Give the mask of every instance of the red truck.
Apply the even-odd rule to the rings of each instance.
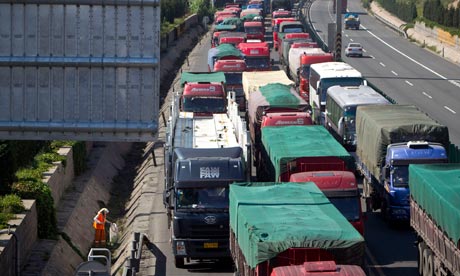
[[[271,276],[364,276],[366,275],[362,268],[358,266],[352,265],[338,265],[333,261],[320,261],[316,262],[306,262],[301,265],[296,265],[277,267],[272,270]]]
[[[278,50],[281,45],[280,45],[282,40],[286,34],[293,33],[305,33],[305,29],[302,22],[298,21],[285,21],[281,22],[277,31],[277,38],[276,42],[274,39],[275,46],[275,50]]]
[[[309,83],[310,65],[312,64],[326,62],[332,62],[334,58],[332,53],[327,53],[323,51],[319,48],[316,48],[319,50],[306,50],[300,57],[300,69],[297,77],[299,80],[299,93],[302,98],[309,102]]]
[[[192,112],[195,114],[226,113],[227,97],[225,89],[225,76],[222,72],[210,73],[194,73],[184,72],[181,76],[181,84],[183,88],[182,94],[180,97],[179,110],[185,112]]]
[[[273,19],[272,23],[273,31],[273,41],[275,50],[278,50],[278,36],[279,28],[281,23],[287,21],[291,22],[296,21],[296,19],[291,17],[287,17],[289,18],[281,18]]]
[[[270,113],[266,113],[262,118],[261,124],[261,128],[268,126],[275,126],[298,125],[312,125],[313,123],[310,114],[307,112],[274,112]]]
[[[238,103],[238,107],[240,111],[246,111],[246,102],[242,84],[242,72],[246,71],[246,64],[244,60],[239,59],[223,60],[222,59],[215,62],[214,67],[214,72],[223,72],[225,76],[226,81],[226,85],[227,91],[235,91],[236,97],[236,102]]]
[[[316,171],[312,172],[306,172],[291,174],[289,182],[314,182],[322,191],[334,205],[360,233],[364,236],[364,217],[361,204],[360,195],[355,175],[349,171]]]
[[[280,18],[292,18],[292,14],[291,11],[281,9],[272,12],[272,16],[271,25],[273,29],[275,23],[275,19]]]
[[[224,32],[226,33],[221,33],[219,37],[219,45],[226,44],[231,44],[236,47],[241,43],[244,43],[246,40],[246,34],[242,32]]]
[[[247,21],[249,22],[244,22],[244,32],[246,33],[247,37],[247,39],[258,39],[262,41],[263,42],[264,41],[265,29],[263,22],[259,21]]]
[[[263,183],[253,182],[251,183],[239,183],[230,185],[229,199],[230,233],[230,251],[236,267],[236,275],[245,276],[318,275],[316,272],[327,269],[329,273],[319,275],[342,275],[330,271],[334,269],[332,263],[311,265],[306,266],[312,274],[286,274],[282,272],[296,271],[297,266],[312,262],[332,261],[339,265],[352,265],[358,273],[350,275],[357,276],[365,275],[355,266],[362,266],[364,259],[365,243],[363,238],[334,206],[314,183]],[[287,266],[294,267],[290,270]]]
[[[311,36],[307,33],[288,33],[280,40],[278,45],[279,49],[278,54],[279,52],[279,60],[281,65],[285,65],[288,69],[289,65],[289,51],[293,43],[304,43],[313,42],[310,37]]]
[[[299,125],[297,118],[295,120],[287,119],[280,120],[284,116],[272,117],[270,119],[270,114],[275,113],[279,114],[280,113],[301,113],[305,114],[309,109],[309,105],[299,97],[292,86],[273,83],[261,87],[257,90],[252,92],[249,96],[248,103],[248,121],[250,133],[252,150],[255,162],[258,163],[259,161],[261,142],[261,130],[266,127],[262,128],[262,121],[266,125],[279,126],[294,125]],[[308,120],[304,120],[304,125],[311,123],[311,118]],[[303,119],[307,117],[302,115],[301,118]],[[276,122],[280,123],[277,125]]]
[[[270,71],[271,69],[270,50],[269,46],[267,42],[260,42],[256,43],[240,43],[237,48],[241,51],[244,56],[247,68],[247,71]]]

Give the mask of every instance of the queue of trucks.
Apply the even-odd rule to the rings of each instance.
[[[460,190],[448,185],[460,176],[460,165],[447,164],[448,130],[414,106],[394,104],[370,87],[360,72],[344,62],[334,62],[332,54],[319,49],[304,30],[301,23],[290,17],[290,13],[283,9],[271,22],[278,32],[274,49],[278,51],[285,70],[272,70],[270,48],[263,37],[256,42],[246,41],[235,43],[223,40],[237,35],[236,29],[223,31],[215,26],[220,34],[208,54],[208,73],[183,72],[181,80],[182,90],[176,93],[172,102],[166,137],[164,203],[167,207],[175,265],[181,269],[190,260],[233,258],[237,275],[281,276],[287,275],[365,275],[364,208],[361,204],[361,196],[366,199],[367,211],[380,209],[384,219],[390,222],[409,222],[418,234],[419,268],[421,275],[458,275],[460,265],[458,222]],[[358,187],[357,174],[363,175],[363,192]],[[253,19],[265,12],[266,3],[259,3],[260,11]],[[241,9],[240,16],[252,12]]]

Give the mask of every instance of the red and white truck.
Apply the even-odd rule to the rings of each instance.
[[[271,69],[270,50],[269,46],[267,42],[261,42],[257,43],[239,43],[238,48],[242,53],[247,67],[247,71],[270,71]]]
[[[360,233],[364,236],[364,223],[365,217],[362,210],[360,195],[355,174],[349,171],[313,171],[309,172],[304,172],[292,174],[289,181],[292,182],[314,182],[322,191],[334,205]]]
[[[332,53],[327,53],[318,48],[320,50],[306,49],[300,57],[300,62],[299,71],[297,74],[298,83],[299,83],[298,87],[300,96],[308,102],[309,100],[309,85],[310,65],[312,64],[326,62],[333,62],[334,58]]]
[[[289,22],[296,21],[296,19],[292,17],[287,17],[289,18],[281,18],[273,19],[272,24],[273,30],[273,46],[275,50],[278,50],[278,34],[280,25],[282,22],[291,21]]]
[[[306,58],[302,59],[302,56],[307,55],[311,57],[312,56],[322,56],[326,53],[320,48],[295,48],[291,47],[288,57],[289,63],[289,65],[287,69],[289,71],[289,75],[294,82],[299,86],[300,82],[299,75],[300,77],[300,72],[303,68],[303,64],[300,62],[306,61]]]
[[[297,42],[298,43],[302,43],[313,42],[311,38],[310,37],[309,33],[289,33],[284,35],[284,37],[280,40],[279,38],[279,51],[278,49],[279,56],[279,60],[281,65],[285,65],[287,67],[289,66],[289,62],[288,58],[290,49],[292,44]]]

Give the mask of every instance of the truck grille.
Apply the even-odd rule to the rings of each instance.
[[[217,224],[213,225],[207,225],[203,223],[204,224],[195,224],[191,225],[190,234],[193,237],[199,238],[200,237],[207,238],[211,237],[216,238],[221,237],[223,238],[228,237],[229,233],[229,229],[228,225]]]

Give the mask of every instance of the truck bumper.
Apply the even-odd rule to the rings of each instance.
[[[408,206],[390,206],[388,209],[388,217],[390,220],[404,222],[409,222],[410,218],[410,207]]]
[[[172,237],[172,247],[174,256],[187,258],[194,259],[215,259],[226,258],[230,257],[229,242],[228,238],[226,239],[179,239]]]

